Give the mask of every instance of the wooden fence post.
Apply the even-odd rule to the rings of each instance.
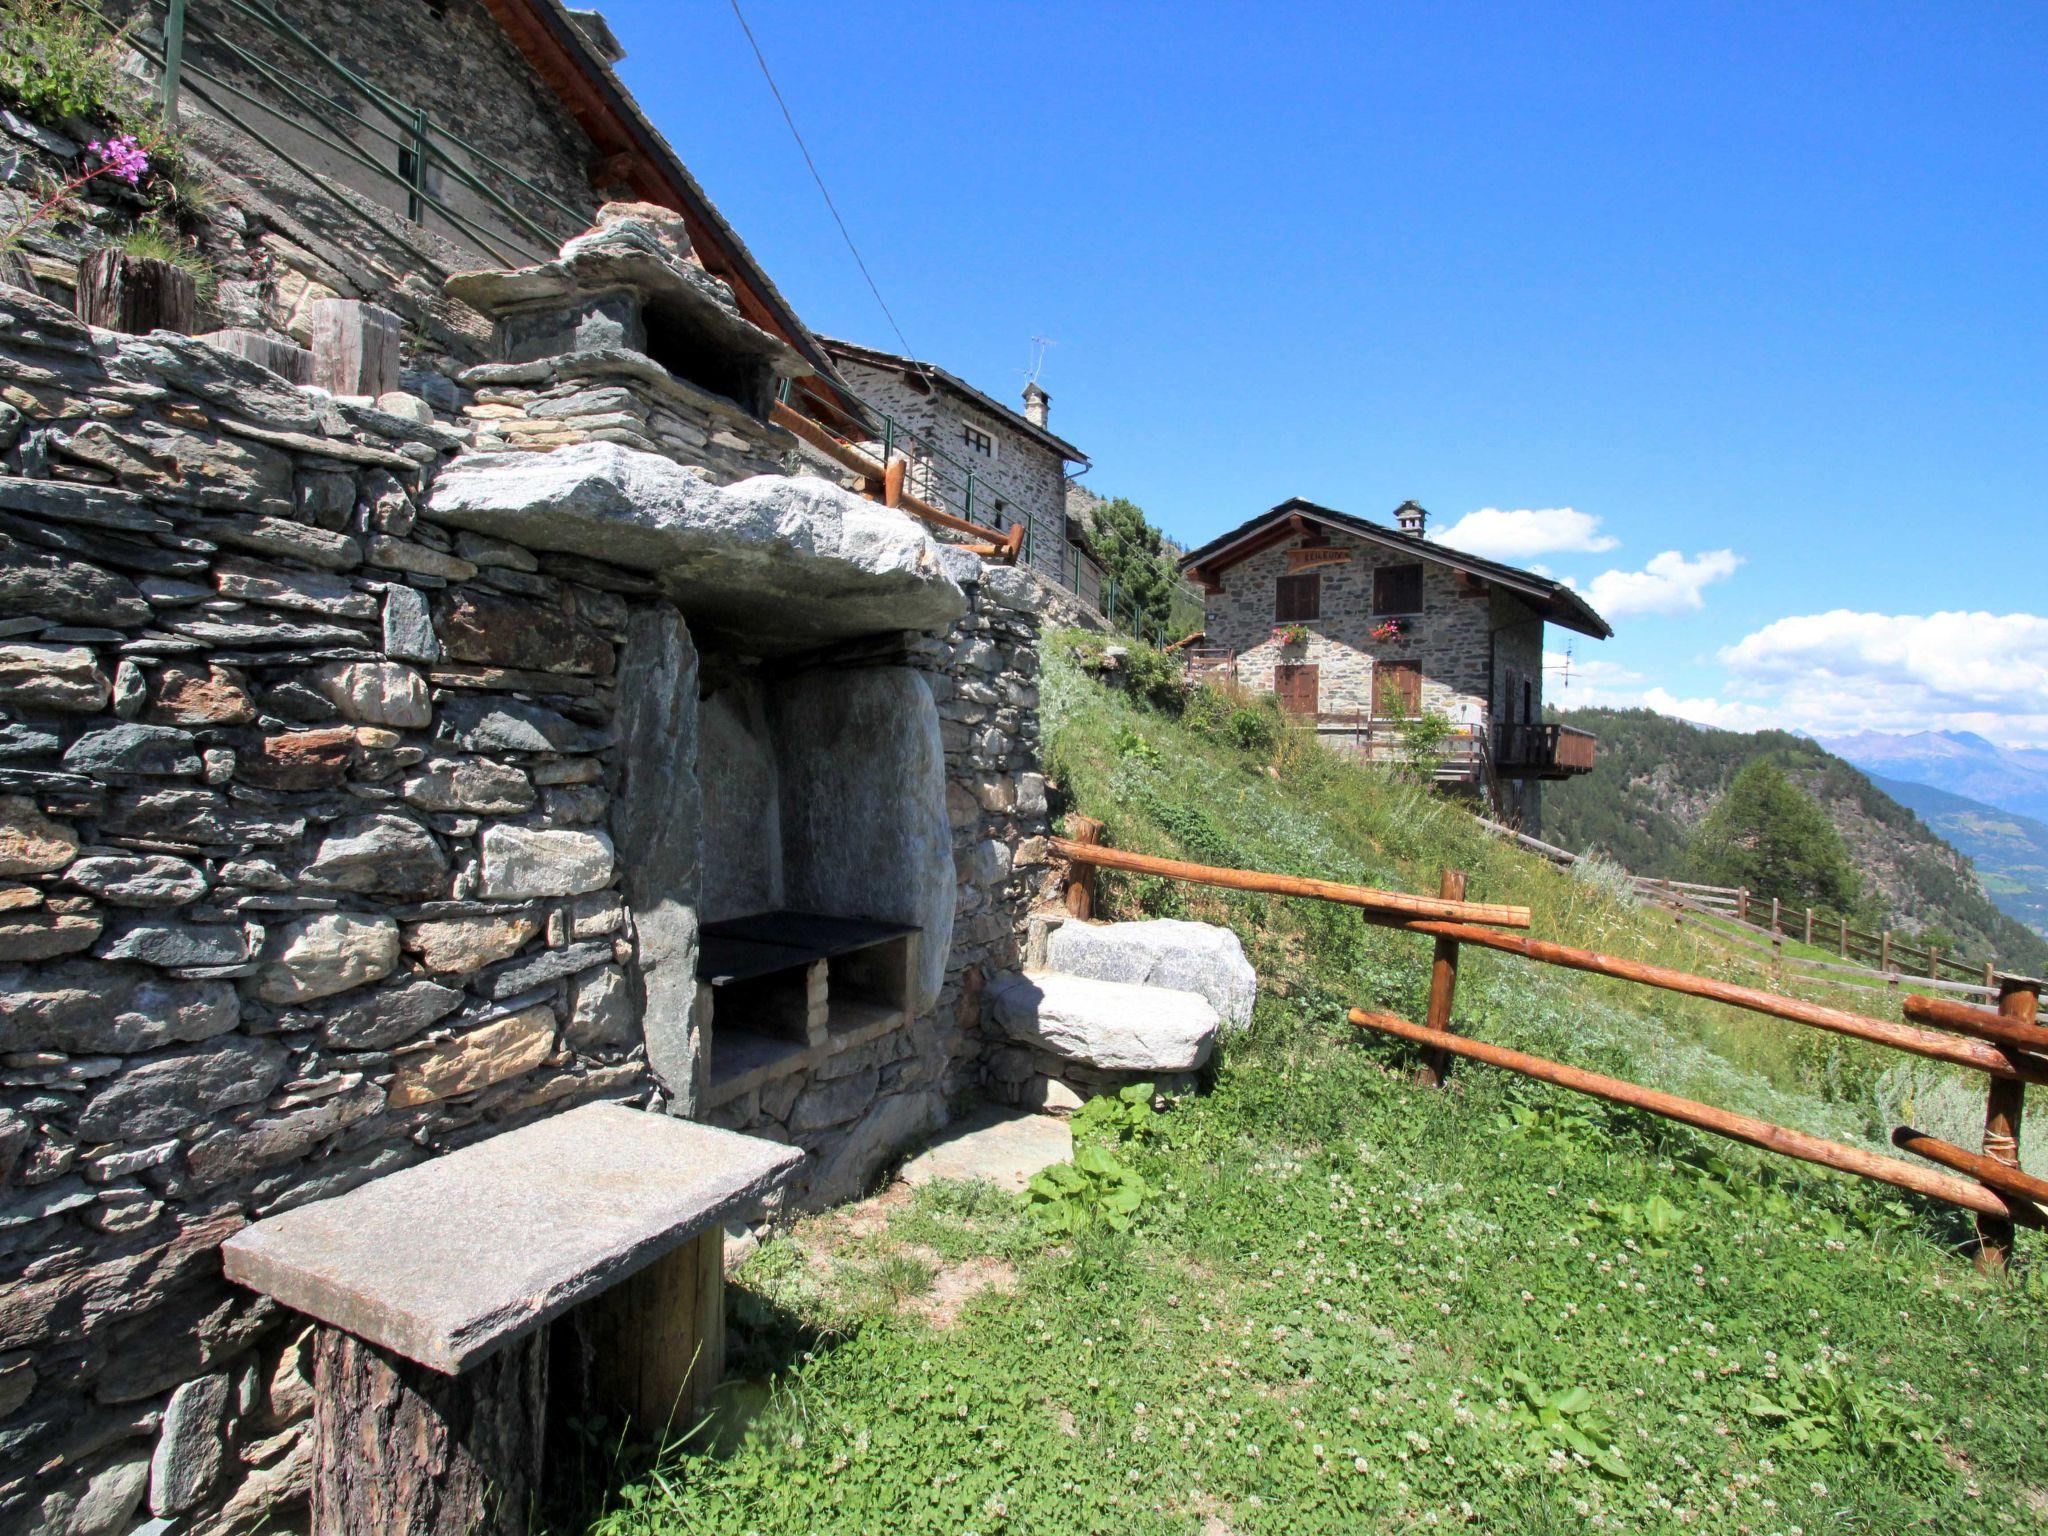
[[[1815,915],[1813,907],[1809,906],[1805,909],[1804,934],[1804,942],[1809,946],[1813,944]]]
[[[1093,914],[1097,872],[1095,865],[1072,861],[1069,866],[1065,897],[1066,910],[1071,918],[1086,920]],[[1098,820],[1074,814],[1067,822],[1070,841],[1085,845],[1101,844],[1104,825]]]
[[[1879,959],[1879,970],[1888,974],[1892,972],[1892,931],[1886,928],[1880,936]]]
[[[1435,942],[1426,1018],[1429,1028],[1451,1032],[1459,952],[1458,941],[1439,937]],[[1422,1079],[1431,1086],[1442,1087],[1448,1077],[1453,1059],[1449,1052],[1433,1048],[1425,1053]],[[1467,877],[1463,870],[1448,869],[1441,872],[1439,895],[1446,899],[1462,900],[1466,897]]]
[[[1779,898],[1774,896],[1771,901],[1771,919],[1770,928],[1773,936],[1782,936],[1781,915],[1781,906]]]
[[[1747,887],[1737,889],[1737,919],[1741,922],[1747,922],[1749,918],[1749,891]]]
[[[895,459],[886,465],[883,481],[883,505],[893,508],[901,505],[907,464],[905,460]]]
[[[1846,916],[1841,916],[1839,920],[1839,957],[1845,960],[1849,958],[1849,930]]]
[[[1982,1146],[1984,1156],[2010,1167],[2018,1168],[2025,1084],[2015,1079],[1991,1078]],[[1977,1222],[1979,1247],[1975,1263],[1984,1272],[2003,1272],[2009,1259],[2014,1230],[2010,1221],[1980,1215]],[[2040,983],[2033,979],[2009,976],[2000,978],[1999,1012],[2003,1017],[2025,1026],[2037,1023]]]

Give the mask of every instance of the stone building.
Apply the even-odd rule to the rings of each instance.
[[[1393,528],[1293,497],[1183,556],[1182,567],[1205,593],[1205,630],[1194,664],[1277,698],[1333,745],[1373,758],[1402,752],[1401,720],[1427,714],[1445,716],[1455,728],[1439,781],[1482,795],[1526,831],[1540,830],[1540,781],[1591,770],[1594,741],[1583,733],[1543,722],[1544,624],[1553,623],[1596,639],[1611,636],[1611,628],[1578,594],[1555,580],[1449,548],[1426,537],[1426,511],[1411,501],[1397,509]]]
[[[1092,564],[1071,531],[1067,510],[1070,465],[1085,471],[1089,462],[1083,452],[1048,430],[1050,395],[1034,381],[1025,386],[1022,412],[1009,408],[947,371],[913,359],[830,338],[820,338],[825,351],[854,393],[916,436],[902,448],[912,459],[911,488],[956,510],[967,493],[967,473],[973,474],[972,505],[975,519],[1026,526],[1028,564],[1069,592],[1087,598]]]
[[[313,1393],[304,1319],[222,1278],[219,1245],[250,1223],[597,1099],[710,1121],[805,1151],[792,1201],[841,1200],[978,1092],[1026,1099],[1046,1086],[984,999],[1021,962],[1049,812],[1038,761],[1037,638],[1049,595],[1038,576],[937,541],[923,525],[812,473],[768,412],[776,395],[841,410],[829,362],[618,86],[588,33],[546,0],[455,0],[429,8],[285,4],[306,38],[407,90],[463,77],[461,135],[588,215],[545,246],[486,258],[406,208],[403,179],[329,175],[305,145],[214,113],[242,59],[209,53],[206,0],[195,0],[180,111],[218,190],[197,231],[223,278],[207,336],[90,329],[68,307],[88,231],[59,227],[32,246],[28,288],[0,284],[0,1471],[0,1531],[206,1536],[304,1525]],[[55,172],[77,163],[61,125],[0,124]]]

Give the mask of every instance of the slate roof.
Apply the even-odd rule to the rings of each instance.
[[[939,382],[1064,459],[1085,465],[1090,462],[1085,454],[1069,442],[1032,422],[1020,412],[1003,404],[944,369],[912,358],[821,334],[817,339],[828,353],[862,363],[903,373],[913,373]]]
[[[1230,551],[1282,520],[1296,515],[1396,550],[1405,551],[1502,586],[1517,594],[1548,621],[1594,638],[1611,638],[1613,629],[1577,592],[1560,582],[1526,570],[1472,555],[1440,543],[1296,497],[1286,500],[1183,556],[1179,565],[1184,572],[1201,565],[1217,571],[1235,563]]]

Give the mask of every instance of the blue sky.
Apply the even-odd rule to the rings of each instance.
[[[911,348],[1008,400],[1021,389],[1034,335],[1053,337],[1042,374],[1058,430],[1092,454],[1094,488],[1135,498],[1176,538],[1195,543],[1294,493],[1380,518],[1413,496],[1443,534],[1480,509],[1458,537],[1578,582],[1611,611],[1618,639],[1575,642],[1573,702],[1636,700],[1716,723],[1841,729],[1970,726],[2003,741],[2048,743],[2048,7],[1670,7],[753,4],[747,18]],[[894,349],[898,344],[832,224],[726,4],[615,0],[605,10],[630,53],[620,73],[813,328]]]

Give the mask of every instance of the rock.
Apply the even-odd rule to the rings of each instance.
[[[374,596],[356,590],[347,579],[331,574],[288,571],[230,557],[217,562],[215,579],[219,591],[226,596],[269,607],[326,614],[355,619],[377,618],[381,608]]]
[[[220,981],[172,981],[135,966],[76,961],[31,971],[0,969],[0,996],[7,1000],[0,1012],[0,1051],[55,1050],[77,1054],[142,1052],[173,1044],[203,1041],[235,1028],[239,1020],[239,1000],[232,986]]]
[[[456,541],[456,554],[482,568],[496,567],[526,572],[536,572],[540,564],[533,554],[516,544],[466,531],[458,534]]]
[[[125,722],[82,734],[65,753],[62,763],[71,771],[101,777],[129,775],[171,777],[188,777],[200,773],[201,763],[195,739],[189,732],[168,726]]]
[[[200,898],[208,888],[207,877],[197,865],[171,855],[93,855],[75,860],[64,873],[66,881],[113,905],[142,908],[165,908],[183,905]]]
[[[89,1100],[77,1119],[81,1142],[137,1142],[174,1135],[224,1109],[264,1099],[282,1078],[288,1061],[287,1053],[274,1042],[237,1036],[203,1046],[141,1058],[116,1075]]]
[[[862,1195],[883,1164],[947,1122],[946,1108],[940,1096],[929,1090],[893,1094],[874,1103],[856,1122],[839,1133],[817,1152],[803,1201],[814,1210]]]
[[[252,959],[260,950],[265,930],[255,923],[191,923],[159,918],[130,919],[100,944],[95,953],[103,960],[132,960],[167,969],[236,965]]]
[[[256,553],[295,559],[321,570],[348,570],[362,563],[362,547],[354,537],[277,517],[257,516],[242,518],[211,518],[198,520],[195,531],[222,544]]]
[[[846,913],[913,924],[922,931],[914,1012],[932,1007],[942,987],[951,941],[957,892],[951,831],[946,809],[946,767],[936,708],[922,678],[908,668],[802,673],[770,692],[770,731],[777,746],[781,834],[784,857],[784,905],[803,912]]]
[[[365,1084],[286,1113],[263,1117],[207,1135],[187,1149],[186,1160],[191,1177],[203,1188],[243,1177],[261,1169],[300,1160],[321,1143],[348,1126],[377,1112],[385,1105],[385,1091],[371,1084]]]
[[[152,611],[131,580],[84,561],[32,547],[0,532],[0,612],[37,615],[64,623],[129,627],[147,623]]]
[[[376,405],[379,410],[420,425],[433,425],[435,420],[432,409],[425,400],[404,391],[386,391],[376,397]]]
[[[418,1036],[464,1003],[464,992],[423,978],[390,983],[323,1009],[295,1010],[284,1015],[281,1022],[288,1029],[317,1028],[323,1044],[343,1050],[383,1050]]]
[[[111,682],[98,666],[93,651],[86,646],[17,642],[0,644],[0,705],[71,712],[93,712],[106,707],[111,695]]]
[[[304,790],[335,787],[343,782],[356,751],[358,740],[355,728],[340,726],[321,729],[277,733],[263,737],[254,750],[238,762],[246,781],[262,787],[283,790]]]
[[[513,752],[576,754],[597,752],[610,742],[607,733],[577,724],[551,709],[510,699],[470,697],[449,698],[441,708],[442,725],[465,750],[478,753]]]
[[[446,894],[449,864],[436,838],[417,822],[397,814],[379,813],[340,821],[323,837],[303,876],[308,882],[331,889],[420,898]]]
[[[53,732],[19,722],[0,722],[0,760],[40,756],[55,753],[61,745],[60,738]]]
[[[237,673],[220,665],[171,662],[159,670],[149,686],[149,696],[141,717],[154,723],[186,726],[243,725],[257,718],[254,703]]]
[[[428,761],[419,772],[405,779],[400,792],[408,803],[429,811],[504,814],[528,810],[535,802],[535,791],[526,773],[514,766],[482,758],[438,758]]]
[[[86,949],[98,939],[103,926],[100,918],[84,915],[27,912],[0,917],[0,962],[44,960]]]
[[[615,664],[611,645],[601,634],[550,605],[484,592],[461,589],[442,594],[433,604],[435,629],[444,654],[453,660],[533,671],[610,676]]]
[[[171,1395],[150,1467],[150,1505],[153,1513],[162,1517],[182,1513],[199,1502],[220,1476],[226,1451],[231,1377],[223,1371],[184,1383]]]
[[[322,528],[332,530],[343,528],[356,508],[356,486],[352,476],[341,472],[313,471],[302,473],[297,477],[295,491],[298,511],[302,519]]]
[[[301,1002],[336,994],[383,978],[396,968],[399,956],[397,925],[391,918],[359,913],[334,912],[311,915],[273,930],[267,948],[268,962],[257,986],[257,996],[273,1004]]]
[[[82,1490],[75,1494],[68,1488],[44,1497],[41,1508],[42,1524],[35,1528],[36,1536],[140,1536],[148,1527],[131,1532],[130,1525],[150,1485],[150,1457],[143,1451],[124,1449],[115,1452],[89,1475]]]
[[[111,706],[117,717],[126,720],[136,719],[146,704],[148,697],[147,679],[141,668],[132,658],[123,657],[118,664],[113,679]]]
[[[241,809],[218,792],[208,789],[167,788],[139,791],[128,791],[112,796],[99,824],[102,835],[137,837],[215,847],[245,849],[252,845],[296,842],[304,830],[304,817],[284,815],[269,817],[257,811]]]
[[[79,845],[76,833],[67,825],[45,816],[34,801],[25,796],[0,796],[0,875],[30,875],[57,872],[73,862]]]
[[[465,581],[477,575],[477,568],[466,560],[396,537],[373,535],[368,542],[368,561],[373,565],[451,581]]]
[[[438,522],[511,540],[529,549],[590,556],[630,568],[660,573],[669,592],[693,618],[757,635],[768,631],[761,616],[774,613],[773,633],[792,648],[858,634],[903,629],[943,629],[965,611],[965,597],[943,566],[935,544],[907,514],[878,506],[824,478],[761,476],[726,487],[712,486],[665,455],[594,441],[543,452],[465,454],[443,468],[434,485],[429,510]]]
[[[1149,1072],[1189,1071],[1207,1062],[1221,1024],[1217,1010],[1195,993],[1041,971],[1006,976],[991,985],[988,996],[996,1019],[1015,1040],[1106,1071]]]
[[[587,972],[574,981],[570,1019],[565,1032],[565,1043],[580,1054],[625,1049],[638,1043],[640,1037],[630,985],[622,967],[611,965]]]
[[[540,920],[526,913],[517,912],[431,920],[408,925],[402,938],[403,948],[417,955],[428,970],[445,974],[468,974],[512,956],[540,932]]]
[[[487,899],[515,899],[579,894],[596,890],[611,882],[615,861],[612,842],[605,833],[577,830],[541,829],[498,824],[485,829],[481,837],[482,871],[479,893]]]
[[[550,1006],[539,1004],[402,1059],[389,1085],[388,1103],[397,1109],[467,1093],[515,1077],[539,1065],[553,1052],[556,1020]]]
[[[397,659],[431,663],[440,659],[440,646],[435,634],[425,595],[412,587],[394,584],[386,589],[382,614],[384,649],[389,656]]]
[[[547,949],[513,962],[491,975],[480,989],[495,1000],[509,1000],[568,975],[594,967],[613,954],[609,941],[593,940],[557,949]]]
[[[415,669],[391,662],[331,663],[314,671],[310,681],[347,720],[402,729],[426,728],[433,720],[425,681]]]
[[[1049,934],[1046,966],[1051,970],[1107,981],[1150,985],[1199,994],[1216,1010],[1226,1028],[1243,1028],[1250,1023],[1257,987],[1256,975],[1236,934],[1227,928],[1203,923],[1160,919],[1102,924],[1068,921]]]

